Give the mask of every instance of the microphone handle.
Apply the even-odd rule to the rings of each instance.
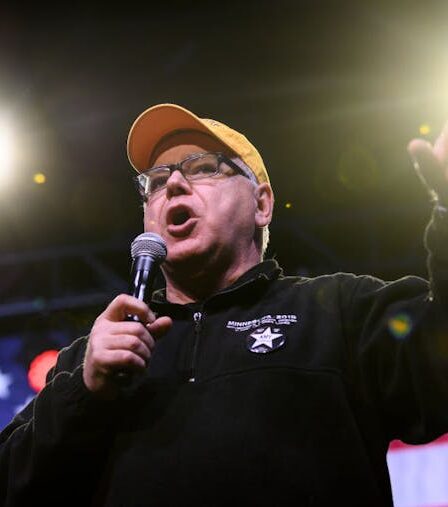
[[[153,283],[156,271],[155,260],[152,256],[146,255],[142,256],[137,256],[133,262],[131,272],[131,282],[129,290],[129,294],[142,301],[150,299],[151,296]],[[115,381],[122,387],[128,386],[132,380],[132,373],[126,370],[118,370],[114,375]],[[137,315],[127,315],[124,321],[142,322]]]
[[[150,298],[153,280],[156,271],[155,260],[152,256],[146,255],[137,257],[134,259],[131,270],[131,281],[129,289],[129,294],[142,301],[147,300]]]

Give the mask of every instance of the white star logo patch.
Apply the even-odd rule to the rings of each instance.
[[[285,343],[285,339],[283,334],[276,332],[280,330],[278,329],[272,330],[269,325],[266,329],[258,329],[254,332],[249,335],[247,344],[248,348],[251,352],[260,353],[265,353],[270,352],[279,348]]]

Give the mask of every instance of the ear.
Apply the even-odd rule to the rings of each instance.
[[[255,195],[257,206],[255,213],[255,224],[261,228],[268,225],[271,221],[273,212],[274,198],[272,190],[268,183],[261,183],[255,190]]]

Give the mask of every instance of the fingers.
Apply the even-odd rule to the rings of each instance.
[[[447,167],[448,163],[448,123],[447,121],[441,133],[434,143],[433,151],[435,156],[442,166]]]
[[[124,294],[120,294],[110,303],[104,312],[99,316],[115,322],[123,321],[130,315],[136,315],[141,323],[146,323],[155,321],[155,316],[146,303],[132,296]]]
[[[100,316],[96,320],[90,334],[84,361],[83,380],[88,389],[102,397],[112,397],[117,395],[116,377],[118,372],[140,371],[146,368],[155,344],[155,339],[161,337],[171,326],[173,321],[168,317],[161,317],[156,319],[154,314],[145,303],[131,296],[123,294],[114,299]],[[129,314],[138,315],[140,322],[125,320]]]
[[[122,370],[126,371],[130,369],[134,371],[141,371],[147,366],[147,360],[133,351],[120,348],[115,349],[92,350],[89,363],[86,362],[85,366],[86,376],[88,380],[86,384],[89,389],[95,392],[105,389],[112,379],[112,373]]]
[[[108,338],[107,349],[111,351],[116,350],[122,350],[131,352],[142,358],[146,363],[150,358],[152,349],[154,348],[154,339],[147,333],[147,341],[144,341],[140,338],[134,335],[123,335],[111,336]]]
[[[444,160],[448,159],[448,151],[447,136],[442,132],[434,147],[427,141],[420,139],[415,139],[410,142],[408,146],[408,151],[412,159],[414,167],[418,176],[427,189],[432,199],[437,199],[442,205],[448,205],[448,182],[445,173]]]
[[[151,356],[151,353],[155,343],[152,337],[142,324],[128,323],[141,328],[134,334],[127,334],[126,331],[131,332],[130,326],[121,326],[127,323],[120,323],[113,326],[93,328],[90,336],[84,362],[84,370],[89,382],[88,385],[96,387],[101,385],[96,382],[101,375],[106,376],[118,367],[125,368],[129,366],[145,368]]]
[[[104,331],[111,335],[116,335],[120,336],[125,335],[132,335],[137,337],[144,342],[147,346],[152,348],[154,345],[154,341],[150,334],[148,330],[144,325],[139,322],[121,322],[113,323],[106,321],[104,324]]]

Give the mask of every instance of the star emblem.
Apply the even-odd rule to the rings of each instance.
[[[262,329],[257,330],[249,335],[249,338],[256,340],[252,343],[248,343],[248,347],[251,352],[262,353],[269,352],[278,348],[282,346],[285,342],[284,335],[275,331],[279,331],[276,329],[272,330],[270,326],[268,328]]]

